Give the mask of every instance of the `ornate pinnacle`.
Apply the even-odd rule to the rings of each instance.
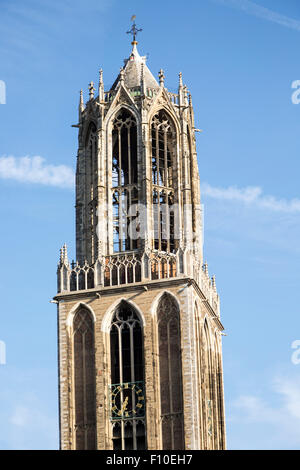
[[[63,250],[63,258],[64,264],[68,265],[69,261],[68,260],[67,245],[65,244],[64,243]]]
[[[208,266],[207,261],[206,261],[203,266],[204,273],[208,276],[209,276],[208,270]]]
[[[120,71],[120,83],[123,84],[124,84],[124,74],[125,76],[124,71],[124,70],[121,66]]]
[[[164,81],[165,77],[163,69],[160,69],[159,74],[159,82],[161,87],[165,86],[164,85]]]
[[[103,86],[103,72],[102,67],[99,71],[99,86]]]
[[[180,106],[183,106],[184,104],[183,87],[182,74],[180,71],[179,76],[179,84],[178,88],[179,102]]]
[[[183,86],[182,76],[182,72],[180,72],[179,75],[179,88],[182,88]]]
[[[188,90],[186,85],[184,85],[183,88],[183,102],[185,106],[188,106],[189,102],[188,104]]]
[[[94,83],[92,80],[89,85],[89,94],[90,100],[94,98],[94,91],[95,93]]]
[[[101,68],[99,71],[99,85],[98,90],[99,98],[100,102],[104,101],[104,88],[103,75],[103,71]]]
[[[143,96],[145,92],[144,85],[144,64],[142,61],[141,66],[141,72],[140,83],[141,89],[141,93]]]
[[[63,263],[64,256],[63,253],[63,246],[60,250],[60,263],[58,264],[62,265]]]
[[[67,249],[67,245],[65,243],[60,250],[60,260],[59,264],[60,266],[64,265],[68,266],[69,265]]]
[[[83,92],[81,88],[80,93],[80,99],[79,108],[80,112],[83,112],[84,110],[84,105],[83,96]]]

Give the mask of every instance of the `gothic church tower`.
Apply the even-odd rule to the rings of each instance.
[[[170,93],[165,86],[165,77],[161,69],[158,83],[137,50],[135,23],[132,29],[134,35],[131,53],[110,90],[105,91],[101,69],[97,97],[92,81],[89,88],[89,99],[85,105],[81,91],[78,128],[79,138],[76,178],[76,262],[69,263],[66,246],[62,247],[58,270],[58,327],[59,361],[60,438],[61,449],[171,449],[225,449],[224,406],[220,310],[215,278],[209,277],[207,264],[203,262],[200,192],[192,99],[179,74],[178,94]]]

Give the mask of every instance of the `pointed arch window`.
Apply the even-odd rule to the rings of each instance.
[[[113,244],[114,252],[118,252],[132,250],[136,249],[138,245],[138,238],[132,229],[136,218],[134,207],[138,201],[137,172],[137,127],[135,118],[129,111],[122,109],[117,115],[113,122],[112,139],[112,188],[113,210]]]
[[[160,110],[153,118],[151,124],[152,169],[153,203],[153,229],[154,235],[153,244],[153,248],[160,251],[175,252],[174,227],[174,190],[175,186],[176,154],[176,133],[174,125],[172,121],[164,110]]]
[[[174,156],[174,142],[176,142],[176,135],[173,123],[167,114],[164,110],[160,110],[152,119],[151,126],[152,152],[152,181],[154,185],[172,188],[174,187],[174,165],[175,161]]]
[[[110,402],[110,411],[112,426],[113,446],[114,450],[139,450],[146,449],[145,416],[144,369],[143,336],[142,324],[141,320],[133,308],[127,303],[123,301],[116,310],[113,316],[110,333],[111,369]]]
[[[95,393],[95,362],[94,339],[94,324],[89,311],[82,307],[76,314],[73,321],[73,335],[74,373],[74,397],[75,401],[74,406],[74,426],[76,446],[76,450],[91,450],[96,449],[96,416]]]
[[[162,450],[179,450],[184,449],[184,429],[183,406],[182,374],[181,357],[181,342],[179,309],[174,299],[168,294],[164,294],[160,300],[157,311],[158,338],[159,350],[160,397],[162,445]]]

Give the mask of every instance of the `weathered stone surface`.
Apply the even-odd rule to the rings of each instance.
[[[170,362],[167,370],[161,370],[166,362],[160,361],[159,352],[165,351],[159,344],[158,304],[164,293],[176,303],[180,320],[181,373],[172,385],[177,390],[182,383],[183,409],[183,421],[172,421],[174,432],[180,433],[179,426],[184,423],[184,449],[225,449],[224,393],[223,385],[220,306],[214,278],[210,279],[207,264],[203,264],[202,225],[199,178],[194,130],[194,119],[192,103],[180,76],[178,94],[170,94],[165,87],[163,72],[160,73],[160,86],[156,81],[138,53],[135,44],[129,60],[110,91],[104,93],[103,76],[100,71],[99,97],[90,99],[85,106],[81,95],[79,109],[79,142],[76,179],[76,264],[69,264],[66,246],[62,249],[58,269],[58,327],[60,418],[60,440],[62,449],[76,449],[76,433],[84,435],[86,449],[91,422],[78,429],[75,406],[75,376],[84,377],[80,360],[74,361],[74,317],[81,308],[88,312],[93,321],[94,348],[85,349],[95,353],[95,393],[97,449],[112,449],[112,423],[110,417],[109,386],[111,382],[110,324],[115,310],[122,300],[127,302],[141,318],[143,327],[146,410],[146,436],[148,449],[161,449],[167,445],[162,432],[161,399],[161,377],[170,373]],[[112,180],[113,137],[112,132],[114,119],[121,109],[127,109],[136,120],[137,138],[137,182],[126,186],[127,192],[137,188],[138,202],[146,208],[144,237],[140,237],[135,249],[129,252],[114,253],[112,195],[115,190]],[[172,185],[166,188],[154,183],[152,178],[153,140],[153,118],[163,108],[174,131],[167,147],[172,159]],[[177,227],[179,235],[174,242],[174,250],[167,252],[156,249],[153,235],[154,223],[153,190],[165,192],[173,197],[177,205]],[[83,379],[76,388],[87,393]],[[86,409],[81,414],[84,420]]]

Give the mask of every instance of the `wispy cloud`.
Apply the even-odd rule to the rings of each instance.
[[[17,403],[12,410],[12,412],[8,419],[7,426],[11,434],[10,440],[11,446],[15,449],[35,449],[40,447],[40,444],[35,437],[38,433],[39,439],[44,441],[44,447],[50,447],[55,448],[57,439],[57,416],[52,416],[46,408],[44,403],[41,403],[38,397],[32,395],[30,396],[20,397],[21,403]]]
[[[300,31],[300,21],[286,16],[273,11],[249,0],[214,0],[215,2],[223,4],[227,6],[242,10],[246,13],[263,19],[268,21],[273,22],[285,27]]]
[[[274,389],[282,396],[284,403],[284,408],[289,415],[299,420],[299,426],[300,424],[300,379],[299,377],[295,380],[279,377],[274,380]]]
[[[63,165],[56,166],[47,164],[45,159],[39,156],[30,157],[28,156],[17,158],[13,156],[2,156],[0,159],[0,178],[4,179],[15,180],[20,182],[40,184],[49,186],[53,186],[65,188],[74,188],[74,171],[70,167]]]
[[[251,447],[256,448],[272,449],[277,448],[294,448],[299,446],[300,442],[299,430],[300,420],[300,382],[299,377],[276,377],[268,391],[268,400],[258,395],[241,395],[237,399],[230,403],[228,408],[229,422],[241,423],[240,429],[248,430],[240,435],[240,446],[246,449],[246,442],[252,442]],[[252,437],[251,432],[255,433]],[[243,440],[245,444],[243,447]]]
[[[32,410],[31,410],[27,407],[23,405],[17,405],[13,411],[10,421],[12,425],[21,428],[26,428],[26,427],[32,419]]]
[[[279,199],[271,195],[264,195],[261,187],[250,186],[245,188],[239,188],[232,186],[225,188],[214,187],[206,183],[202,184],[202,195],[216,199],[232,201],[238,201],[248,205],[252,205],[272,211],[286,213],[296,213],[300,212],[300,199],[296,198],[290,200],[284,199]]]
[[[13,450],[57,449],[58,445],[58,423],[57,406],[55,394],[56,388],[56,373],[55,369],[44,366],[42,369],[38,368],[28,368],[21,362],[17,368],[8,364],[1,372],[0,403],[0,421],[2,425],[0,428],[0,449]]]
[[[13,156],[2,156],[0,159],[0,179],[7,179],[27,183],[39,184],[70,189],[74,189],[75,179],[75,174],[71,167],[64,165],[56,165],[47,164],[45,159],[39,156],[30,157],[28,156],[17,158]],[[243,188],[239,188],[235,186],[231,186],[227,188],[214,187],[207,183],[203,183],[201,189],[202,195],[214,199],[225,201],[239,202],[251,206],[256,206],[273,212],[290,213],[300,213],[300,199],[296,198],[289,200],[283,198],[279,199],[271,195],[264,195],[262,188],[255,186],[250,186]]]
[[[52,58],[52,51],[55,50],[55,67],[60,57],[57,48],[61,49],[62,41],[69,54],[64,54],[64,61],[70,60],[70,46],[75,48],[74,42],[79,41],[76,31],[84,29],[84,38],[95,38],[95,28],[89,27],[94,20],[98,25],[97,38],[104,37],[108,22],[103,20],[103,14],[114,8],[115,0],[90,0],[88,8],[84,8],[82,0],[65,0],[60,2],[51,0],[26,0],[26,6],[23,0],[0,1],[1,20],[0,37],[0,58],[5,54],[5,65],[14,65],[21,60],[32,64],[37,60],[40,68],[47,56],[47,66]],[[36,59],[28,60],[33,55]],[[1,65],[5,66],[3,59]],[[86,27],[82,25],[90,25]]]

